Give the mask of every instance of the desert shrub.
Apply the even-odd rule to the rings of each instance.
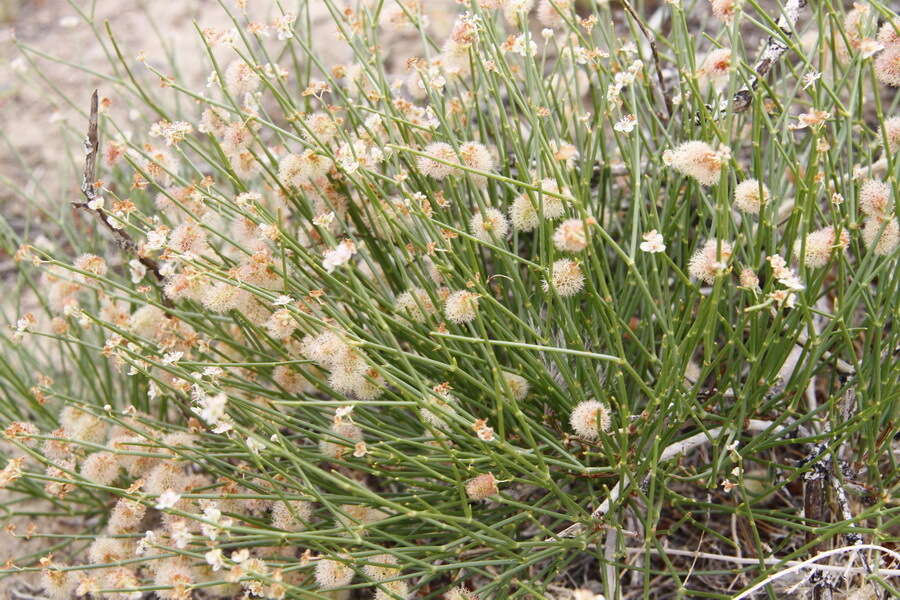
[[[746,594],[897,593],[884,543],[897,533],[897,260],[898,34],[896,13],[877,1],[846,8],[831,1],[761,7],[755,0],[637,5],[563,0],[365,1],[273,4],[262,21],[224,4],[234,28],[198,28],[198,53],[167,62],[163,46],[139,55],[83,13],[112,62],[98,95],[99,147],[89,136],[82,198],[34,226],[59,240],[54,249],[7,225],[3,240],[19,264],[14,287],[23,307],[11,319],[0,370],[5,438],[3,481],[10,534],[47,542],[3,569],[49,597],[268,598],[726,598]],[[331,30],[350,59],[334,64],[312,50],[313,38]],[[207,87],[179,79],[178,61],[209,65]],[[833,548],[819,568],[793,566]],[[23,45],[24,57],[39,76],[41,57]],[[332,18],[326,32],[310,16],[324,10]],[[90,117],[88,98],[65,98]]]

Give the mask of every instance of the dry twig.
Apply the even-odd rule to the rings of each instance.
[[[138,244],[122,229],[115,226],[101,206],[94,205],[98,197],[97,191],[98,183],[96,179],[96,164],[100,149],[98,125],[98,91],[94,90],[91,99],[91,108],[86,139],[84,143],[85,153],[85,163],[81,188],[86,201],[72,203],[75,207],[96,215],[99,219],[113,235],[115,240],[122,249],[136,255],[138,260],[160,281],[164,280],[158,261],[140,254]],[[172,307],[171,303],[163,294],[162,301],[166,306]]]
[[[755,74],[752,78],[749,85],[738,91],[733,99],[733,109],[736,113],[745,111],[752,104],[752,92],[759,86],[759,81],[765,77],[788,48],[782,41],[775,36],[769,36],[767,43],[754,68]],[[787,37],[793,35],[800,12],[807,4],[807,0],[788,0],[777,22],[778,29]]]

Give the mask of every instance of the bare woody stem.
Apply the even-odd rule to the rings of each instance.
[[[725,427],[718,427],[705,432],[701,432],[666,447],[659,457],[659,462],[664,462],[714,440],[727,431]],[[619,499],[623,490],[629,483],[628,477],[623,477],[611,490],[608,497],[591,514],[591,519],[599,519],[609,511],[613,503]],[[783,432],[784,428],[769,421],[750,419],[746,430],[756,433],[770,429],[776,434]],[[576,523],[557,533],[559,538],[575,537],[585,531],[585,525],[581,523]]]
[[[139,262],[152,272],[159,282],[164,280],[158,261],[140,254],[138,244],[122,229],[115,227],[102,207],[93,207],[92,203],[98,198],[96,174],[96,163],[100,148],[98,126],[98,91],[94,90],[91,99],[91,106],[87,134],[84,144],[85,152],[85,162],[81,190],[86,200],[81,202],[72,202],[73,206],[95,215],[113,235],[119,246],[125,251],[135,254]],[[163,294],[162,301],[164,305],[171,307],[171,303]]]
[[[768,38],[767,43],[754,68],[755,74],[751,79],[749,85],[744,87],[736,93],[733,99],[733,111],[742,113],[750,107],[753,97],[752,92],[758,87],[760,80],[766,77],[769,72],[788,48],[779,38],[773,35]],[[777,22],[778,27],[785,37],[790,37],[794,33],[801,9],[807,6],[807,0],[788,0]]]
[[[653,59],[660,93],[664,101],[666,108],[668,117],[671,118],[673,111],[672,100],[666,92],[663,73],[662,74],[661,61],[658,52],[655,36],[639,17],[634,9],[628,0],[622,0],[623,6],[632,17],[648,41]]]

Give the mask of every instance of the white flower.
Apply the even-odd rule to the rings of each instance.
[[[163,229],[156,229],[158,230],[153,230],[147,233],[147,240],[143,247],[147,250],[159,250],[166,246],[167,231]]]
[[[156,533],[149,529],[138,542],[136,546],[135,553],[138,557],[144,555],[149,550],[152,545],[156,544]]]
[[[181,498],[181,495],[171,489],[166,489],[159,497],[155,508],[159,510],[163,510],[174,507]]]
[[[167,353],[162,357],[162,363],[169,365],[173,364],[182,358],[184,353],[179,351]]]
[[[224,375],[224,371],[221,367],[213,366],[207,366],[202,370],[202,375],[214,380],[219,378]]]
[[[277,36],[279,40],[285,40],[294,36],[293,25],[297,17],[292,13],[288,13],[276,18],[273,25],[277,31]]]
[[[532,40],[527,40],[525,34],[521,34],[512,40],[508,47],[509,51],[516,53],[524,57],[529,55],[534,56],[537,51],[537,44]]]
[[[221,549],[217,548],[211,550],[204,554],[204,557],[208,565],[212,566],[212,571],[219,571],[225,566],[224,557]]]
[[[184,519],[178,519],[170,523],[170,537],[175,547],[181,549],[186,548],[192,537],[190,532]]]
[[[335,218],[335,213],[332,211],[320,214],[313,218],[313,223],[314,225],[325,228],[329,227]]]
[[[822,77],[822,72],[812,71],[805,74],[802,79],[803,83],[803,89],[806,89],[810,87],[818,80]]]
[[[655,229],[641,235],[645,241],[640,244],[640,250],[650,253],[660,253],[665,251],[666,247],[664,243],[663,236]]]
[[[220,510],[215,502],[211,502],[204,508],[203,517],[205,522],[201,522],[200,527],[203,535],[212,541],[216,541],[221,529],[230,527],[233,523],[233,519],[226,517],[223,518]]]
[[[233,428],[233,422],[228,415],[224,415],[211,431],[217,434],[222,434],[232,430]]]
[[[637,119],[633,114],[629,114],[624,117],[617,122],[614,126],[614,130],[624,133],[629,133],[633,131],[637,123]]]
[[[260,451],[266,447],[264,443],[258,441],[254,438],[248,436],[246,440],[247,445],[249,450],[254,454],[258,455]]]
[[[101,196],[97,196],[92,200],[87,203],[88,208],[92,210],[97,210],[104,207],[104,198]]]
[[[345,264],[349,261],[356,252],[355,244],[349,240],[344,240],[334,249],[326,251],[324,255],[322,265],[329,273],[333,272],[336,268]]]
[[[242,548],[241,550],[235,551],[231,554],[231,560],[234,562],[239,564],[249,559],[250,555],[248,548]]]
[[[354,409],[354,405],[349,405],[338,407],[335,411],[334,422],[339,422],[346,416],[350,415]]]
[[[294,302],[293,298],[287,295],[279,295],[273,302],[273,306],[286,306]]]
[[[862,39],[859,47],[861,58],[865,59],[873,56],[884,49],[884,45],[873,39]]]
[[[136,284],[143,280],[147,271],[147,267],[137,259],[133,259],[129,261],[129,266],[131,281]]]
[[[225,416],[225,411],[228,399],[225,393],[220,393],[214,396],[208,396],[196,387],[194,391],[195,400],[199,406],[192,407],[192,411],[199,416],[206,422],[211,425],[217,425]]]

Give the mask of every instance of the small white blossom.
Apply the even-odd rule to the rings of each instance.
[[[171,489],[166,489],[159,497],[155,508],[159,510],[163,510],[174,507],[181,498],[181,495]]]
[[[637,118],[632,114],[630,114],[625,116],[617,122],[614,126],[614,130],[624,133],[629,133],[633,131],[637,123]]]
[[[150,547],[156,544],[156,533],[149,529],[138,542],[136,546],[135,553],[138,557],[146,554]]]
[[[137,259],[133,259],[129,261],[129,270],[132,283],[136,284],[142,281],[145,276],[147,271],[147,267]]]
[[[165,364],[170,365],[175,363],[182,358],[184,353],[179,351],[167,353],[162,357],[162,363]]]
[[[803,89],[807,89],[813,85],[822,77],[822,72],[812,71],[805,74],[802,79],[803,85]]]
[[[330,273],[339,267],[349,262],[352,257],[356,252],[355,244],[349,240],[343,240],[336,248],[326,251],[323,257],[322,266]]]
[[[266,447],[264,443],[258,441],[254,438],[248,436],[246,440],[247,447],[252,453],[257,455]]]
[[[642,237],[645,240],[639,246],[641,251],[652,253],[660,253],[665,251],[666,247],[664,243],[663,236],[655,229],[643,234]]]
[[[204,554],[204,558],[213,571],[218,571],[225,567],[224,556],[221,549],[215,548]]]

